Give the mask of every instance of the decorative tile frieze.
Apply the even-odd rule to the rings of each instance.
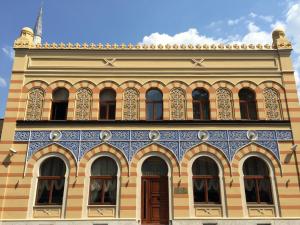
[[[154,143],[172,151],[178,160],[181,161],[187,151],[200,144],[205,143],[221,150],[230,162],[238,150],[251,143],[255,143],[269,150],[279,159],[279,155],[278,142],[283,141],[292,141],[292,132],[289,130],[264,130],[250,131],[258,135],[255,139],[249,138],[249,130],[210,130],[201,132],[209,135],[203,139],[199,138],[199,130],[161,130],[157,131],[149,130],[111,130],[107,131],[101,130],[60,130],[61,135],[61,139],[51,139],[51,131],[40,130],[27,131],[15,131],[15,142],[28,142],[27,160],[36,152],[52,144],[57,144],[70,151],[78,162],[88,151],[105,143],[119,149],[125,156],[129,162],[138,151]],[[101,139],[101,133],[109,132],[111,138],[107,139]],[[151,134],[157,132],[160,138],[152,138]]]

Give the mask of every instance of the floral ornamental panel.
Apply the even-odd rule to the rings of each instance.
[[[264,89],[263,93],[265,101],[266,118],[269,120],[280,120],[281,118],[281,106],[278,93],[275,89],[271,88],[268,88]]]
[[[186,97],[185,92],[183,89],[179,88],[173,88],[170,92],[171,110],[171,118],[174,120],[184,120],[186,117],[185,112],[186,114]]]
[[[92,92],[90,89],[86,88],[82,88],[78,90],[76,96],[76,119],[79,120],[89,120],[90,118],[91,111],[92,97]]]
[[[230,162],[238,150],[250,144],[255,144],[267,149],[280,161],[279,148],[278,143],[282,141],[290,141],[293,139],[291,130],[208,130],[206,131],[200,130],[126,130],[53,130],[30,130],[25,131],[16,131],[14,141],[19,142],[28,142],[28,148],[26,156],[26,161],[36,152],[50,145],[55,144],[59,145],[70,151],[78,163],[86,153],[94,148],[103,144],[107,144],[116,148],[122,152],[129,162],[138,151],[154,143],[165,148],[170,150],[176,157],[178,161],[182,160],[186,152],[200,144],[205,143],[223,152],[223,153]],[[53,133],[57,133],[59,138],[53,139]],[[108,134],[109,138],[103,139],[103,133]],[[251,138],[250,132],[254,134],[256,138]]]
[[[41,118],[43,108],[44,96],[44,92],[42,89],[38,88],[33,88],[35,89],[31,89],[28,94],[27,107],[26,116],[26,120],[40,120]]]
[[[219,88],[217,91],[217,100],[218,114],[218,118],[222,120],[229,120],[233,119],[232,104],[231,92],[228,89],[224,88]]]
[[[138,120],[139,116],[139,93],[136,89],[132,88],[128,88],[124,91],[123,110],[123,119],[126,120]]]

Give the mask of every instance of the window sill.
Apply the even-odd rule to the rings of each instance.
[[[223,215],[222,209],[222,205],[220,204],[194,204],[195,214],[196,217],[222,217]]]
[[[62,208],[62,206],[60,205],[38,205],[33,207],[33,217],[36,218],[61,218]]]
[[[276,215],[275,210],[275,206],[272,204],[259,204],[255,203],[251,204],[252,203],[247,203],[247,205],[248,213],[249,217],[275,217]]]
[[[87,206],[88,210],[88,217],[99,217],[104,218],[102,217],[108,218],[112,218],[116,217],[116,205],[89,205]]]

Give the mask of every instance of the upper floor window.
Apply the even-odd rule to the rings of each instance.
[[[146,106],[147,120],[163,120],[163,95],[161,91],[157,89],[150,89],[146,94]]]
[[[62,205],[63,199],[64,190],[65,178],[66,169],[65,164],[60,158],[56,157],[50,157],[43,162],[40,167],[40,174],[38,178],[38,182],[36,198],[36,205]]]
[[[100,94],[100,119],[107,120],[113,120],[115,119],[116,109],[116,92],[112,89],[104,89]]]
[[[65,120],[67,119],[68,105],[69,91],[64,88],[58,88],[53,92],[52,97],[52,107],[51,116],[51,120]]]
[[[114,205],[116,204],[117,182],[117,175],[118,169],[115,161],[109,157],[105,156],[99,158],[93,163],[91,168],[90,187],[90,191],[89,204],[105,205],[105,204]]]
[[[239,91],[240,113],[241,113],[241,119],[253,120],[257,120],[257,111],[256,98],[255,93],[251,90],[247,88],[244,88]]]
[[[244,179],[245,193],[246,197],[246,201],[252,203],[267,203],[272,204],[273,202],[272,197],[271,184],[269,175],[269,171],[265,162],[261,159],[257,157],[249,157],[244,163],[243,167]]]
[[[192,92],[193,104],[193,118],[196,119],[205,120],[209,120],[210,118],[210,109],[209,100],[209,96],[208,92],[203,89],[196,89]]]
[[[197,203],[220,203],[220,193],[219,172],[218,167],[214,161],[211,158],[204,156],[196,159],[192,167],[193,180],[193,184],[194,202]]]

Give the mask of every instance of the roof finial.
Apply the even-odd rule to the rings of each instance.
[[[43,3],[42,1],[40,9],[36,22],[34,29],[34,44],[41,44],[42,38],[42,21],[43,7]]]

